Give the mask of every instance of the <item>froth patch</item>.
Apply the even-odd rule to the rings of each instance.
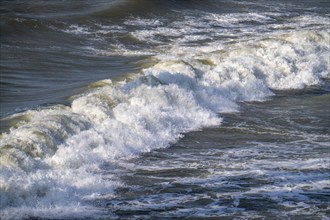
[[[229,44],[215,41],[201,46],[183,46],[179,44],[154,57],[158,59],[157,64],[145,69],[129,81],[114,83],[103,81],[91,86],[91,90],[75,98],[70,107],[32,111],[28,112],[28,120],[24,120],[1,137],[1,201],[4,217],[22,216],[26,217],[43,216],[43,210],[49,210],[53,203],[57,207],[72,207],[77,204],[77,209],[83,212],[88,205],[85,201],[99,196],[112,195],[114,189],[120,185],[114,176],[101,169],[104,164],[114,164],[125,159],[135,157],[144,152],[148,152],[154,149],[167,147],[178,140],[186,132],[212,126],[220,126],[221,119],[218,113],[238,111],[237,101],[263,101],[273,94],[271,90],[299,89],[318,84],[325,78],[329,78],[329,34],[325,31],[305,30],[233,42]],[[64,210],[64,216],[76,216],[75,212]],[[73,26],[71,31],[86,32]],[[200,27],[183,30],[190,33]],[[261,22],[267,21],[268,17],[259,17]],[[38,210],[29,212],[26,207]],[[159,27],[156,31],[168,31]],[[321,182],[312,187],[323,186]],[[39,203],[46,207],[38,209]],[[155,22],[155,27],[163,24]]]
[[[54,107],[53,109],[45,109],[38,111],[29,111],[25,114],[29,116],[29,121],[21,124],[16,128],[12,128],[9,133],[3,134],[1,138],[1,166],[13,166],[25,170],[35,169],[34,163],[39,164],[39,161],[46,157],[55,153],[59,144],[64,142],[68,137],[72,135],[88,128],[90,124],[86,119],[77,114],[75,114],[68,108],[59,107],[59,108]]]

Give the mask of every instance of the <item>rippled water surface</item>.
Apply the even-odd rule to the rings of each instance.
[[[277,97],[262,103],[241,103],[240,112],[223,114],[224,120],[222,126],[189,133],[177,143],[168,149],[156,150],[129,161],[123,165],[124,169],[121,179],[126,185],[117,190],[115,199],[102,201],[104,205],[121,218],[135,218],[150,219],[167,217],[177,219],[188,217],[198,219],[202,218],[237,219],[327,219],[329,211],[329,119],[329,92],[321,89],[315,89],[307,91],[287,94],[279,93]]]
[[[329,219],[330,97],[329,72],[330,63],[329,1],[261,0],[256,1],[220,0],[155,0],[69,1],[63,0],[9,1],[3,0],[0,4],[1,75],[0,98],[1,134],[0,141],[0,219],[272,219]]]

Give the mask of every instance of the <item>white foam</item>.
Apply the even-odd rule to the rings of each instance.
[[[85,27],[77,25],[70,25],[67,29],[63,30],[64,32],[74,34],[78,34],[76,35],[83,34],[87,35],[91,34],[91,32],[88,27]]]
[[[129,25],[140,27],[156,27],[164,24],[163,23],[161,20],[157,19],[148,19],[136,18],[132,18],[132,19],[125,21],[124,24]]]
[[[7,175],[6,179],[1,179],[1,207],[2,205],[1,216],[2,219],[23,219],[33,217],[49,218],[50,215],[53,219],[82,218],[97,214],[99,216],[103,214],[108,214],[106,211],[92,206],[88,201],[91,196],[95,199],[103,197],[107,194],[110,198],[113,193],[113,189],[122,185],[112,176],[108,176],[109,179],[103,179],[105,178],[89,167],[88,170],[82,168],[78,169],[51,169],[39,169],[34,172],[26,173],[24,172],[12,171]]]
[[[188,41],[209,38],[200,33],[209,29],[202,29],[202,21],[188,19],[165,28],[160,20],[143,20],[127,21],[126,25],[151,25],[155,30],[138,30],[131,34],[142,41],[158,43],[163,42],[156,37],[160,34],[170,38],[173,44],[153,49],[159,64],[146,68],[129,82],[110,83],[80,96],[74,99],[70,107],[65,107],[26,112],[29,119],[1,137],[1,174],[1,218],[16,218],[43,217],[55,210],[63,209],[62,215],[52,215],[53,218],[90,216],[87,212],[93,213],[101,211],[88,202],[93,199],[106,196],[111,197],[114,189],[120,185],[115,175],[107,173],[113,170],[112,165],[119,161],[159,148],[167,147],[179,139],[186,132],[212,126],[217,126],[222,122],[219,113],[239,111],[237,101],[263,101],[273,94],[271,89],[299,89],[319,84],[322,78],[329,78],[329,32],[316,29],[275,33],[242,40],[234,40],[227,44],[222,41],[215,40],[201,46],[190,45],[181,46]],[[230,25],[242,23],[247,15],[227,17],[211,16],[205,19],[219,25]],[[72,25],[67,31],[76,34],[90,34],[90,30]],[[266,23],[272,20],[267,15],[249,14],[257,22]],[[241,171],[228,171],[220,175],[241,175]],[[308,161],[306,167],[319,166],[319,161]],[[106,173],[102,168],[104,164],[110,164]],[[177,30],[175,26],[183,26],[188,23],[188,27]],[[124,46],[118,53],[126,54]],[[243,164],[230,164],[235,168]],[[256,169],[256,175],[264,173]],[[106,56],[107,51],[100,52]]]
[[[262,14],[260,13],[240,13],[220,14],[222,15],[217,14],[207,13],[204,18],[205,19],[206,19],[208,24],[210,25],[214,25],[226,27],[237,27],[237,25],[241,26],[245,26],[243,25],[239,25],[240,23],[249,22],[258,22],[263,23],[271,21],[273,21],[273,19],[269,17],[267,13]]]
[[[148,76],[142,76],[131,82],[117,86],[109,85],[74,100],[69,113],[73,116],[77,115],[85,121],[89,126],[72,133],[61,140],[54,151],[42,151],[43,155],[40,159],[34,159],[26,154],[26,158],[40,162],[29,170],[26,174],[10,164],[5,164],[1,177],[3,189],[2,198],[2,206],[7,206],[2,213],[4,218],[9,218],[13,209],[9,204],[20,205],[14,212],[24,212],[26,206],[31,206],[39,210],[32,213],[29,212],[25,215],[38,216],[44,209],[38,209],[38,203],[49,208],[54,201],[61,206],[65,203],[69,206],[81,202],[92,193],[111,194],[113,188],[119,184],[95,173],[95,168],[99,167],[105,161],[114,162],[119,159],[135,156],[141,153],[157,148],[165,147],[180,138],[182,133],[206,126],[219,125],[220,120],[215,113],[200,106],[194,97],[192,92],[184,89],[175,84],[163,85],[154,77]],[[25,135],[25,126],[20,126],[7,135],[9,139],[13,139],[16,144],[16,133],[24,140],[30,140],[30,134]],[[38,116],[43,120],[41,128],[55,126],[60,120],[54,125],[52,121],[53,114],[45,110],[46,114],[39,112]],[[36,139],[35,144],[44,144],[43,139]],[[28,123],[30,131],[36,124]],[[75,213],[69,212],[64,215],[75,215]],[[28,146],[21,142],[23,149]],[[82,211],[85,209],[85,205],[81,205]],[[28,149],[24,149],[29,154]]]

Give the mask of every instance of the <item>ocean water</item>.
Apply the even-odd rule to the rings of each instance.
[[[330,2],[301,0],[245,0],[121,0],[69,1],[65,0],[7,1],[0,2],[1,75],[0,98],[1,131],[0,144],[0,219],[298,219],[330,219],[330,35]]]

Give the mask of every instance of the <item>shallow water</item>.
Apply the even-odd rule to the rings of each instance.
[[[14,1],[1,1],[1,13],[1,80],[0,193],[1,219],[8,219],[198,219],[329,219],[329,130],[330,126],[329,43],[329,1],[233,1],[211,0],[206,1],[188,0],[154,1],[148,0],[92,1],[76,2],[39,0],[34,2]]]

